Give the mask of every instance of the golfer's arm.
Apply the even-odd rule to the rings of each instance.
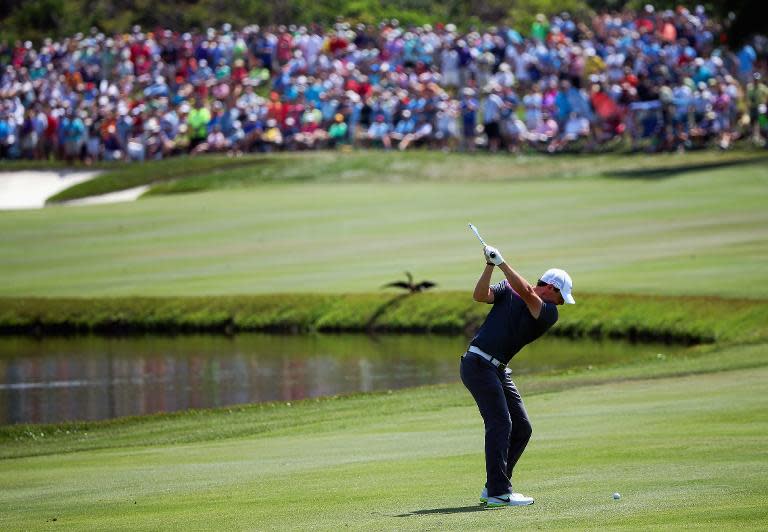
[[[490,289],[490,282],[494,266],[487,263],[477,283],[473,293],[473,299],[478,302],[492,303],[494,300],[494,294]]]
[[[514,291],[522,297],[534,319],[538,319],[543,305],[543,302],[535,292],[533,287],[520,275],[505,262],[500,265],[501,269]]]

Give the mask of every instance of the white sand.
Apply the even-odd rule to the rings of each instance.
[[[67,170],[57,171],[30,171],[0,172],[0,210],[23,209],[34,209],[44,207],[46,199],[63,190],[79,183],[89,180],[98,175],[99,171],[71,171]],[[85,205],[131,201],[135,200],[150,187],[141,186],[130,189],[66,202],[65,205]]]
[[[47,198],[63,190],[81,182],[91,179],[100,173],[96,171],[30,171],[0,172],[0,209],[31,209],[43,207]]]
[[[92,196],[64,202],[61,204],[74,206],[77,205],[89,205],[121,202],[134,201],[150,188],[149,184],[101,195]]]

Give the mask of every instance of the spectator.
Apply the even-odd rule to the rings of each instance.
[[[98,120],[94,120],[90,117],[88,117],[83,121],[87,131],[85,146],[85,162],[90,165],[102,158],[101,152],[102,148],[102,141],[100,131],[100,124]]]
[[[549,33],[550,26],[544,14],[541,13],[537,14],[533,23],[531,27],[531,34],[534,39],[540,42],[546,41]]]
[[[478,102],[475,96],[475,91],[468,87],[462,90],[462,98],[460,106],[462,121],[462,127],[464,143],[463,148],[466,150],[474,151],[475,147],[475,140],[477,121],[477,116]]]
[[[506,113],[501,126],[501,133],[508,150],[514,153],[519,152],[523,143],[527,140],[529,135],[527,127],[517,114],[515,105]]]
[[[24,119],[19,130],[20,138],[21,154],[21,158],[32,159],[36,157],[38,140],[38,133],[36,125],[36,117],[33,109],[28,109],[25,114]]]
[[[387,149],[391,149],[390,130],[390,125],[386,122],[383,114],[377,115],[374,123],[369,128],[367,134],[368,140],[375,144],[379,143]]]
[[[113,125],[109,125],[103,139],[103,156],[105,161],[118,161],[123,159],[123,154],[120,142],[116,133],[116,127]]]
[[[760,119],[761,115],[760,110],[761,106],[768,104],[768,86],[762,80],[760,73],[755,73],[746,86],[746,96],[750,121],[752,128],[752,135],[753,141],[757,144],[762,144],[765,138],[763,134],[764,130],[760,123]]]
[[[486,86],[484,90],[486,96],[483,102],[482,112],[483,120],[483,127],[488,139],[489,149],[492,152],[497,152],[501,141],[501,132],[500,128],[501,114],[505,104],[499,94],[501,89],[498,85],[494,84]]]
[[[757,122],[760,134],[763,140],[768,136],[768,106],[765,104],[760,104],[758,108],[758,118]]]
[[[293,150],[297,148],[296,138],[300,131],[300,127],[297,123],[296,119],[292,116],[286,118],[284,125],[281,127],[282,131],[283,145],[285,149]]]
[[[342,114],[337,113],[334,118],[334,122],[330,127],[328,133],[329,139],[331,146],[337,146],[346,144],[348,140],[347,133],[348,135],[348,127]]]
[[[458,122],[459,114],[457,105],[446,98],[438,104],[438,110],[436,114],[436,129],[435,138],[439,147],[445,151],[455,149],[460,138]]]
[[[396,124],[393,130],[389,135],[390,139],[399,142],[406,136],[414,132],[416,125],[416,120],[412,115],[411,111],[407,109],[402,111],[400,120]]]
[[[590,133],[590,129],[589,122],[586,117],[580,115],[576,112],[571,112],[566,122],[561,136],[549,145],[548,151],[552,152],[564,150],[569,144],[574,143],[581,139],[587,138]]]
[[[94,32],[57,41],[45,38],[37,49],[30,41],[0,48],[0,104],[2,156],[77,160],[162,158],[193,150],[203,143],[233,152],[267,149],[316,148],[345,137],[351,143],[409,146],[415,142],[446,149],[472,150],[485,139],[491,152],[505,145],[512,150],[579,147],[589,150],[628,137],[638,149],[673,150],[716,144],[725,150],[744,137],[763,145],[760,106],[766,104],[766,85],[754,76],[765,75],[765,46],[759,38],[731,52],[715,38],[723,28],[701,8],[671,11],[646,10],[596,13],[588,25],[563,13],[549,18],[538,13],[526,39],[512,28],[478,28],[462,33],[454,25],[405,27],[393,22],[352,27],[343,20],[324,30],[316,26],[210,28],[204,32],[176,33],[163,29],[147,34],[139,27],[116,37]],[[581,142],[583,128],[585,119],[589,128],[588,142]],[[477,122],[481,119],[485,136],[477,138]]]
[[[421,145],[427,144],[430,140],[433,131],[433,127],[428,118],[425,114],[420,114],[412,132],[406,134],[399,143],[398,148],[401,152],[405,150],[412,144]]]
[[[84,147],[86,135],[86,128],[81,115],[71,110],[68,110],[63,126],[65,155],[67,161],[71,162],[76,159],[81,160],[84,158]],[[86,112],[82,112],[82,116],[87,116]]]
[[[283,136],[281,131],[277,124],[277,122],[273,117],[267,120],[266,128],[262,137],[263,146],[265,151],[270,152],[283,146]]]
[[[187,121],[190,141],[189,146],[190,151],[194,152],[197,146],[207,141],[208,131],[208,126],[212,117],[208,108],[204,107],[201,98],[197,98],[194,107],[189,113]]]
[[[320,127],[318,123],[319,115],[319,111],[315,114],[316,109],[312,109],[308,116],[306,111],[302,118],[303,122],[299,131],[296,135],[296,141],[300,148],[313,149],[319,146],[328,139],[328,135],[326,131]]]
[[[15,142],[15,138],[13,132],[13,128],[11,120],[7,112],[2,111],[0,114],[0,158],[8,158],[11,154],[11,148]]]
[[[544,148],[548,148],[550,144],[556,137],[559,131],[558,125],[556,121],[548,112],[544,112],[536,128],[529,132],[529,138],[534,146],[539,149]]]

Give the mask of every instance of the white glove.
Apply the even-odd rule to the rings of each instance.
[[[491,246],[484,246],[484,254],[487,262],[491,263],[498,266],[505,262],[503,257],[499,251],[499,250]]]

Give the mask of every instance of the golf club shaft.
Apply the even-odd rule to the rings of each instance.
[[[476,228],[473,224],[470,223],[468,224],[470,228],[484,247],[487,246],[487,245],[481,236]],[[495,258],[496,254],[492,252],[488,255],[492,258]]]
[[[476,228],[473,224],[469,223],[469,226],[483,246],[487,245],[481,236]]]

